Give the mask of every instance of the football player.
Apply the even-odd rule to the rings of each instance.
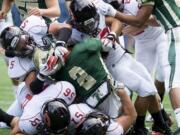
[[[153,75],[153,73],[156,66],[156,77],[155,84],[158,90],[158,92],[161,98],[161,102],[162,102],[164,95],[165,90],[164,85],[165,77],[164,63],[166,63],[165,60],[165,55],[167,51],[167,39],[165,33],[161,27],[154,27],[146,25],[140,28],[135,27],[128,25],[123,29],[123,34],[127,34],[134,37],[135,41],[135,58],[145,66],[148,70],[151,75]],[[119,3],[119,6],[117,6],[119,1],[115,0],[103,0],[109,3],[115,8],[119,11],[121,10],[125,13],[131,15],[136,15],[140,7],[140,5],[136,0],[132,0],[128,1],[124,0],[123,2]],[[172,124],[167,114],[163,108],[161,109],[162,113],[165,120],[170,124]],[[123,7],[123,9],[119,9],[118,7]]]
[[[173,108],[175,113],[178,126],[177,132],[174,134],[179,134],[180,130],[180,110],[179,94],[180,84],[180,77],[179,79],[180,74],[179,61],[180,57],[179,52],[180,48],[178,44],[179,44],[179,33],[178,35],[179,29],[180,16],[179,13],[179,5],[180,5],[179,1],[173,0],[170,4],[168,0],[163,1],[159,1],[151,0],[150,1],[146,0],[140,0],[141,6],[137,15],[136,16],[130,15],[126,15],[120,12],[118,12],[111,6],[107,5],[101,1],[101,4],[97,5],[102,8],[102,13],[104,13],[107,15],[113,16],[126,23],[135,26],[139,27],[143,25],[148,22],[150,22],[148,20],[149,16],[153,13],[157,19],[161,24],[164,28],[168,37],[168,47],[169,49],[167,53],[166,60],[168,62],[166,66],[167,71],[166,74],[166,79],[165,84],[166,88],[169,92],[170,97],[172,105]],[[156,24],[151,22],[151,25],[156,25]]]
[[[102,128],[104,129],[103,134],[112,135],[116,135],[123,134],[127,131],[134,121],[136,117],[135,109],[129,97],[123,88],[117,88],[117,95],[121,98],[123,111],[121,115],[113,118],[102,113],[98,113],[97,110],[92,109],[89,105],[82,103],[69,105],[74,99],[76,95],[74,88],[70,83],[64,81],[58,82],[47,87],[44,91],[37,95],[33,96],[25,84],[21,84],[21,86],[18,92],[17,105],[19,110],[21,110],[21,113],[19,117],[15,117],[7,114],[0,109],[0,121],[5,122],[12,127],[12,135],[19,133],[26,134],[35,134],[39,133],[44,135],[51,133],[58,133],[63,132],[66,127],[73,127],[75,131],[77,130],[78,135],[82,134],[86,134],[92,130],[91,126],[92,127],[99,126],[97,131],[95,130],[97,135],[98,134],[102,133]],[[89,123],[88,121],[89,118],[100,119],[101,124],[95,121],[96,123]],[[101,121],[100,116],[104,117],[106,121]],[[72,129],[68,128],[69,131],[72,135]],[[89,129],[83,127],[88,126],[87,123],[89,124]]]
[[[68,108],[68,104],[69,105],[73,102],[75,97],[76,97],[76,93],[74,87],[69,82],[63,81],[61,82],[57,82],[48,86],[42,93],[33,96],[25,84],[22,84],[21,88],[19,89],[17,101],[17,105],[21,112],[20,116],[15,116],[4,113],[3,114],[1,110],[0,119],[0,121],[6,122],[8,125],[12,127],[12,132],[11,130],[12,135],[15,135],[19,133],[32,135],[33,134],[42,133],[40,134],[44,135],[49,132],[52,133],[58,133],[62,132],[65,127],[69,124],[70,120],[70,116]]]
[[[157,92],[150,75],[142,64],[134,60],[120,45],[116,45],[118,35],[121,31],[122,27],[122,24],[117,22],[111,18],[106,18],[100,13],[98,7],[96,10],[95,4],[87,0],[85,1],[78,1],[78,0],[71,3],[70,7],[73,17],[72,23],[74,28],[71,37],[71,41],[77,42],[89,37],[97,37],[101,39],[103,43],[103,51],[109,51],[108,55],[106,55],[105,62],[108,69],[114,78],[116,80],[124,83],[126,87],[138,93],[138,97],[135,103],[136,109],[139,116],[136,123],[138,131],[142,133],[141,131],[145,130],[144,126],[145,116],[146,111],[149,110],[155,120],[158,124],[160,118],[162,123],[161,127],[165,130],[170,128],[163,128],[167,127],[160,111],[160,105],[159,100],[156,96]],[[107,30],[106,26],[110,26],[110,31]],[[139,130],[140,124],[142,128]],[[113,47],[115,49],[110,49]]]

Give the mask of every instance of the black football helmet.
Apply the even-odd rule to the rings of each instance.
[[[77,0],[73,0],[70,5],[70,7],[72,15],[74,27],[81,32],[85,33],[94,37],[97,36],[98,33],[99,19],[100,18],[98,13],[97,12],[96,8],[93,3],[91,3],[86,0],[83,0],[83,2]],[[87,4],[85,4],[86,2],[87,1]]]
[[[45,102],[42,108],[41,113],[43,119],[44,125],[43,131],[44,130],[46,130],[51,132],[52,133],[58,134],[63,132],[66,129],[70,122],[70,113],[68,109],[68,107],[64,100],[57,98],[46,102]]]
[[[110,119],[109,116],[106,115],[102,113],[98,112],[93,112],[89,114],[86,119],[82,124],[80,127],[80,129],[79,129],[77,134],[80,135],[106,135],[106,132],[108,127],[110,123]]]
[[[2,46],[6,51],[7,52],[11,55],[14,56],[22,57],[31,56],[34,49],[35,45],[34,39],[26,32],[19,28],[19,27],[14,26],[12,27],[8,27],[3,30],[0,36],[0,41]]]

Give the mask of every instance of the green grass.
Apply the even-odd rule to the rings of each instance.
[[[6,110],[8,107],[12,102],[14,98],[13,92],[12,89],[12,85],[11,81],[8,77],[7,72],[7,68],[5,64],[4,60],[0,55],[0,108],[3,108],[1,109]],[[172,114],[173,118],[175,117],[174,116],[169,100],[168,96],[166,94],[164,101],[164,105],[167,111]],[[0,129],[0,135],[9,135],[9,129]],[[175,120],[174,120],[174,124],[172,128],[174,130],[176,129],[176,125]],[[145,123],[149,126],[152,124],[147,123]]]
[[[12,102],[14,98],[14,97],[12,89],[12,85],[11,81],[8,77],[7,72],[7,68],[4,60],[0,55],[0,108],[4,109],[2,110],[7,110],[8,107]],[[0,129],[0,135],[9,135],[9,129]]]

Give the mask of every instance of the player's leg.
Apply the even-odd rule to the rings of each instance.
[[[178,127],[177,132],[176,130],[175,135],[176,135],[180,134],[180,35],[178,34],[180,31],[180,27],[178,27],[166,32],[168,33],[169,49],[169,53],[168,58],[170,66],[170,72],[168,77],[165,81],[169,83],[166,83],[167,89],[168,87],[170,91],[169,92],[171,103],[174,110],[175,115]]]
[[[129,61],[129,59],[131,59],[129,55],[124,55],[119,62],[113,65],[109,65],[107,62],[108,68],[115,79],[116,80],[117,80],[124,83],[126,87],[127,87],[132,90],[138,93],[138,88],[139,88],[141,84],[141,79],[140,81],[139,77],[142,78],[142,77],[135,73],[131,68],[132,61]],[[149,104],[149,100],[146,96],[141,93],[142,94],[141,97],[138,97],[135,104],[136,109],[137,113],[138,116],[136,121],[138,129],[139,129],[146,134],[147,134],[147,131],[145,129],[145,115],[148,109]],[[145,85],[149,85],[149,81],[148,84],[143,84]],[[136,68],[135,66],[132,68]],[[147,83],[146,81],[143,83]],[[156,93],[156,91],[153,92]],[[146,97],[144,98],[143,98],[144,96]]]
[[[148,109],[149,109],[152,114],[155,121],[159,120],[160,125],[165,127],[164,124],[165,124],[160,111],[160,106],[159,101],[155,95],[157,94],[157,92],[150,75],[147,71],[143,65],[136,61],[128,54],[126,54],[121,60],[117,65],[117,63],[112,66],[111,65],[110,71],[115,79],[122,82],[129,88],[132,90],[136,91],[138,94],[139,95],[135,103],[136,110],[138,115],[137,120],[135,126],[139,133],[142,134],[142,130],[144,130],[145,126],[144,122],[145,120],[145,116]]]

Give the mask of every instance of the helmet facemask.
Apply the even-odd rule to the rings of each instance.
[[[17,27],[8,27],[4,29],[1,35],[1,40],[2,46],[6,51],[8,55],[9,53],[12,57],[16,56],[20,57],[24,57],[31,56],[35,46],[36,45],[33,38],[26,32]]]
[[[80,5],[77,5],[81,3],[78,3],[74,1],[74,2],[71,3],[70,7],[72,14],[74,23],[74,27],[81,32],[82,32],[94,37],[97,36],[98,29],[100,17],[98,13],[97,12],[96,8],[93,3],[91,3],[87,5],[84,7],[78,6]]]
[[[79,30],[81,32],[85,33],[92,36],[92,37],[96,37],[98,32],[99,20],[99,14],[96,14],[94,17],[84,21],[85,22],[76,22],[75,25],[78,31]]]
[[[11,43],[11,46],[16,53],[21,57],[31,57],[35,47],[35,43],[33,38],[28,34],[21,34],[23,35],[19,35],[18,39],[17,37],[14,37]],[[17,40],[19,42],[16,42]],[[15,42],[13,42],[14,40]]]

